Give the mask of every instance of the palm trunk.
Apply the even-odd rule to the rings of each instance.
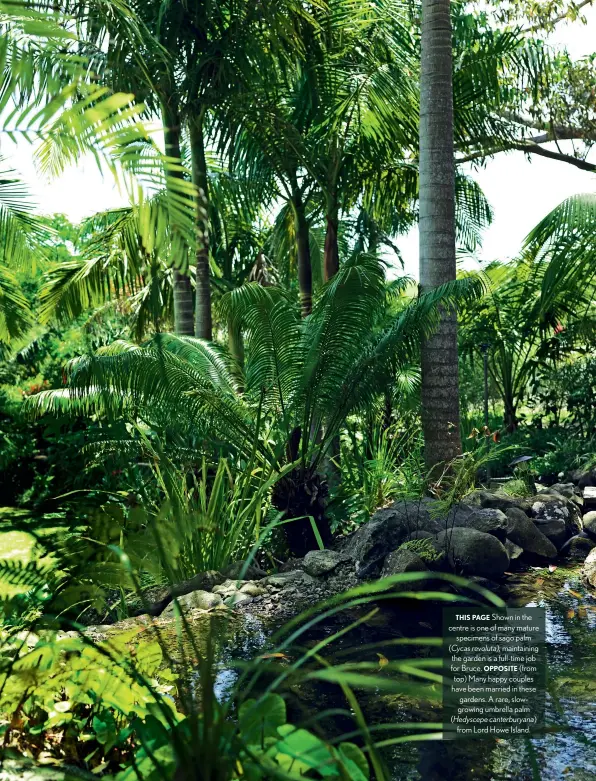
[[[312,271],[310,247],[309,227],[301,194],[299,190],[295,189],[292,196],[292,205],[294,212],[297,249],[298,275],[301,309],[302,316],[305,317],[312,313]]]
[[[193,182],[199,190],[197,209],[197,221],[198,243],[196,258],[196,279],[195,336],[207,340],[212,340],[212,323],[209,254],[208,194],[207,168],[203,135],[203,113],[190,122],[190,136]]]
[[[330,280],[339,270],[338,228],[339,226],[339,211],[336,198],[330,197],[328,204],[326,218],[326,231],[324,249],[324,277],[325,281]]]
[[[179,335],[193,335],[194,331],[193,314],[192,285],[188,273],[182,273],[174,268],[173,277],[174,332]],[[176,161],[179,166],[181,162],[181,151],[180,138],[181,132],[180,117],[170,98],[170,102],[164,101],[162,105],[162,119],[164,134],[165,149],[166,155]],[[178,174],[172,172],[173,176]]]
[[[419,162],[420,250],[420,284],[422,293],[456,279],[455,217],[455,174],[453,128],[452,37],[449,0],[422,0],[421,68],[420,91],[420,158]],[[457,336],[457,319],[455,311],[443,311],[440,323],[434,335],[422,343],[422,419],[425,442],[425,459],[427,468],[431,470],[461,453]]]

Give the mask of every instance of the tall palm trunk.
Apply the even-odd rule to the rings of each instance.
[[[296,187],[293,191],[291,200],[294,213],[297,250],[298,276],[301,310],[302,316],[305,317],[312,313],[312,273],[309,228],[304,205],[300,190]]]
[[[189,129],[191,149],[193,182],[199,190],[197,209],[197,221],[198,241],[196,259],[196,285],[195,328],[194,332],[196,337],[208,340],[212,340],[212,320],[209,257],[208,193],[207,167],[205,153],[203,134],[203,112],[197,117],[191,120]]]
[[[421,68],[420,91],[420,286],[423,293],[456,278],[455,220],[455,174],[453,128],[452,39],[450,0],[422,0]],[[422,346],[422,419],[425,442],[425,461],[429,470],[461,453],[457,335],[457,320],[455,310],[442,312],[440,324],[432,337],[425,340]]]
[[[193,297],[191,281],[188,273],[182,273],[175,268],[173,275],[174,330],[177,335],[193,335],[194,331],[193,310]],[[179,165],[181,164],[181,147],[180,143],[181,127],[179,113],[171,97],[162,102],[162,120],[166,155]],[[173,171],[170,175],[175,176],[179,173]],[[178,176],[182,177],[181,171]]]
[[[335,194],[331,194],[327,200],[326,225],[326,229],[324,249],[324,278],[326,282],[333,277],[339,270],[339,256],[338,239],[339,217],[339,208]]]

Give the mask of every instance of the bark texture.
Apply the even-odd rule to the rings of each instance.
[[[194,329],[193,294],[191,281],[188,273],[183,273],[174,269],[173,281],[174,327],[175,333],[179,335],[193,335]],[[165,151],[167,156],[174,159],[180,163],[181,159],[181,150],[180,139],[181,133],[180,116],[171,100],[166,100],[162,106],[162,120],[164,132]]]
[[[196,337],[212,341],[212,319],[209,256],[208,196],[207,168],[204,145],[202,114],[190,123],[190,134],[193,182],[199,190],[197,209],[197,233],[198,241],[196,259],[196,285],[195,328],[194,332]]]
[[[299,190],[295,190],[292,197],[292,204],[294,212],[297,250],[298,277],[301,309],[302,316],[305,317],[312,313],[312,271],[310,247],[309,227],[301,194]]]
[[[455,174],[453,124],[452,37],[449,0],[422,0],[420,131],[420,283],[422,293],[456,279],[455,210]],[[425,459],[429,471],[461,453],[457,336],[457,320],[455,311],[444,311],[438,329],[422,346],[422,418],[425,441]]]
[[[334,203],[326,216],[326,231],[324,249],[324,278],[325,282],[329,281],[339,270],[339,259],[338,236],[339,220],[337,207]]]

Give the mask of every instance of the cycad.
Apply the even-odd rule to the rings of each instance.
[[[347,261],[337,275],[323,288],[310,317],[301,320],[298,307],[282,289],[249,283],[225,296],[221,304],[226,319],[244,332],[246,343],[244,366],[239,366],[227,352],[215,344],[188,337],[160,334],[147,344],[116,343],[94,357],[79,358],[68,366],[68,386],[65,390],[41,392],[28,401],[37,413],[54,412],[134,419],[149,427],[167,447],[194,446],[199,459],[199,442],[209,442],[211,450],[227,451],[240,463],[255,457],[268,466],[294,463],[294,468],[274,490],[274,504],[288,518],[304,518],[286,526],[292,552],[302,554],[316,543],[309,516],[313,517],[324,540],[328,535],[325,518],[326,483],[323,474],[324,459],[348,414],[367,408],[389,386],[397,371],[414,358],[422,335],[431,332],[437,321],[437,303],[450,308],[458,297],[477,294],[480,282],[472,278],[449,285],[409,303],[395,316],[390,316],[383,266],[377,259],[365,255]],[[392,285],[392,295],[401,286]]]

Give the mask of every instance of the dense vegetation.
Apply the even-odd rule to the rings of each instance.
[[[32,146],[41,173],[56,176],[85,154],[127,184],[131,205],[92,215],[76,226],[63,215],[38,216],[8,159],[0,173],[0,477],[2,536],[16,552],[1,558],[2,632],[0,703],[4,754],[59,766],[80,778],[159,779],[206,778],[384,778],[385,771],[352,689],[374,687],[437,698],[437,660],[400,661],[363,662],[328,664],[324,654],[343,629],[291,655],[305,631],[294,622],[278,632],[264,656],[243,668],[226,699],[219,695],[216,671],[224,635],[215,617],[198,632],[177,612],[177,636],[146,640],[138,624],[108,640],[83,628],[140,614],[153,594],[239,562],[269,570],[352,532],[378,508],[401,498],[457,499],[487,477],[511,476],[514,456],[532,455],[530,476],[552,484],[573,470],[596,466],[594,325],[596,196],[569,198],[532,229],[514,261],[494,261],[476,273],[455,261],[477,253],[493,212],[474,177],[474,166],[514,149],[594,172],[588,154],[596,135],[593,59],[575,60],[544,42],[549,30],[590,3],[475,3],[330,2],[195,3],[13,0],[0,4],[0,128],[9,138]],[[288,691],[305,679],[339,685],[354,726],[343,739],[329,740],[320,725],[293,726],[285,707]],[[386,599],[392,588],[411,587],[413,599],[455,600],[448,590],[421,591],[417,573],[360,586],[318,608],[333,613]],[[420,220],[421,282],[396,274],[401,258],[395,241]],[[391,723],[385,745],[413,737]],[[501,604],[492,594],[475,586],[475,597]],[[418,540],[412,548],[433,558]]]

